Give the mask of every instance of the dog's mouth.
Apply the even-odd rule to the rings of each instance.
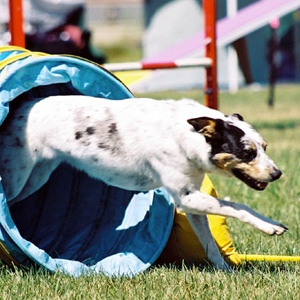
[[[261,191],[265,189],[267,187],[268,183],[269,182],[265,182],[259,181],[253,178],[246,174],[241,170],[236,168],[232,169],[232,171],[233,175],[235,176],[246,184],[250,187],[256,190]]]

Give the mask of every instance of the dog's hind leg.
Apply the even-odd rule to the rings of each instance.
[[[57,168],[60,163],[60,161],[53,159],[55,160],[44,160],[37,163],[33,169],[28,179],[21,192],[14,198],[8,201],[9,206],[13,205],[15,203],[24,199],[42,187],[48,180],[52,172]]]
[[[187,219],[188,217],[189,222],[198,238],[202,245],[206,253],[208,260],[214,264],[219,270],[227,271],[231,272],[232,270],[222,257],[210,230],[208,221],[206,215],[201,215],[187,214]]]

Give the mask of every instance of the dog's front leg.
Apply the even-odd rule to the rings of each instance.
[[[269,235],[280,235],[284,233],[287,229],[283,224],[279,223],[268,218],[258,213],[247,206],[242,204],[221,200],[200,192],[201,191],[194,191],[180,198],[179,202],[179,206],[184,212],[194,214],[211,214],[220,215],[228,217],[233,217],[245,223],[247,223],[253,226],[259,230]]]
[[[219,270],[228,271],[233,271],[229,266],[224,260],[221,255],[214,239],[211,233],[206,215],[201,215],[187,214],[187,219],[188,217],[189,222],[198,238],[202,245],[206,253],[208,260],[216,266]]]

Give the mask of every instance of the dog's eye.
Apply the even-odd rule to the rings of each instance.
[[[257,154],[256,149],[249,147],[248,147],[243,150],[243,152],[242,159],[247,162],[253,160],[256,156]]]

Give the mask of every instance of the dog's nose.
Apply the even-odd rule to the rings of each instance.
[[[271,174],[272,180],[274,181],[280,178],[282,174],[282,172],[278,169],[276,170],[272,173]]]

